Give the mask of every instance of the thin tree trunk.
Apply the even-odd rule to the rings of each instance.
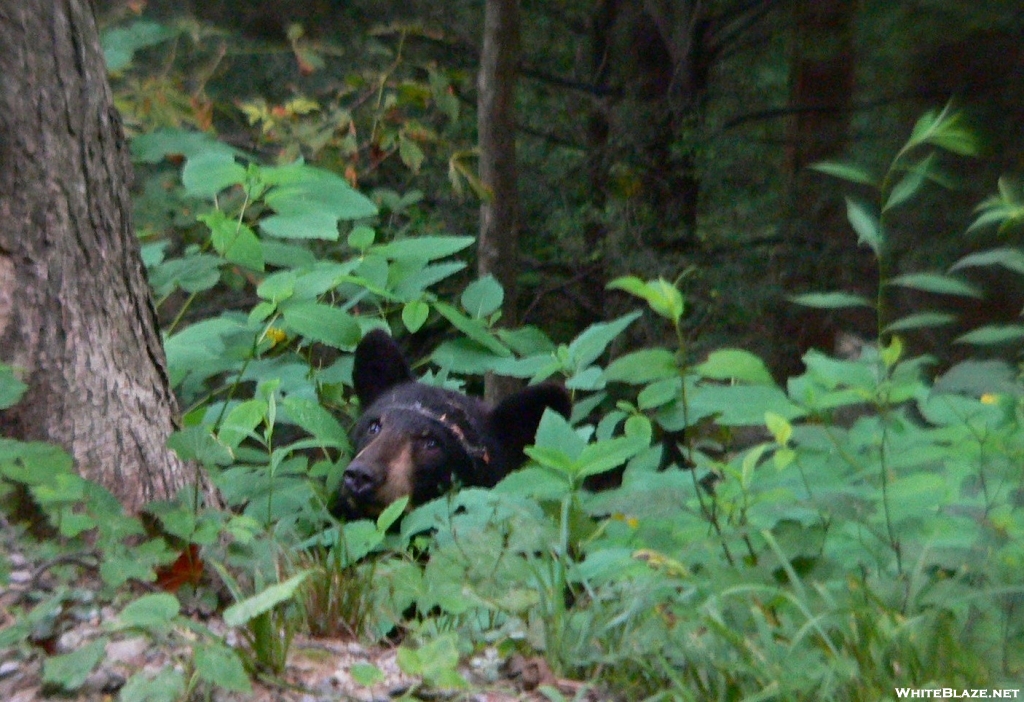
[[[0,433],[22,439],[50,441],[63,446],[74,457],[81,475],[108,488],[132,512],[148,500],[168,497],[194,480],[194,472],[165,446],[178,409],[167,380],[164,355],[132,221],[128,185],[132,172],[120,120],[113,106],[97,29],[88,0],[0,0],[0,222],[0,361],[12,365],[29,387],[21,403],[0,415]]]
[[[515,93],[520,44],[518,0],[486,0],[483,45],[478,81],[478,122],[480,157],[479,173],[482,182],[490,191],[491,197],[481,205],[478,250],[478,271],[481,276],[493,275],[504,287],[503,323],[513,327],[517,322],[518,284],[518,240],[520,212],[516,162]],[[513,380],[489,375],[485,384],[485,398],[493,402],[509,393],[517,385]]]
[[[788,292],[814,291],[870,287],[875,277],[866,250],[858,251],[847,222],[842,201],[820,175],[806,170],[814,162],[842,157],[849,142],[850,105],[853,97],[855,64],[853,34],[857,7],[851,0],[801,0],[795,5],[791,103],[796,109],[790,126],[789,163],[791,214],[789,219],[790,243],[778,261],[780,286]],[[780,378],[799,372],[803,353],[812,348],[833,352],[838,327],[830,314],[781,303],[775,325],[777,355],[773,363]],[[857,325],[848,310],[842,312],[847,331]],[[871,297],[871,290],[859,289],[864,293]]]

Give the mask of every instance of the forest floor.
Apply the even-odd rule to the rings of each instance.
[[[558,699],[551,688],[566,699],[597,702],[614,699],[577,681],[557,679],[542,659],[517,656],[503,660],[493,648],[462,663],[458,670],[469,684],[467,689],[451,691],[431,689],[399,669],[396,646],[384,644],[369,645],[351,640],[312,638],[298,635],[292,643],[286,668],[281,677],[254,679],[251,692],[242,693],[216,688],[207,696],[200,687],[195,695],[182,696],[169,687],[163,695],[145,694],[144,700],[210,699],[219,702],[254,700],[258,702],[384,702],[392,700],[442,700],[454,702],[505,702]],[[59,614],[33,628],[32,644],[0,650],[0,701],[17,702],[52,698],[105,701],[119,699],[125,684],[139,671],[149,678],[174,667],[185,674],[193,658],[187,630],[176,636],[152,637],[110,626],[117,618],[117,609],[96,604],[90,595],[99,586],[95,576],[84,575],[61,605]],[[53,596],[55,585],[47,567],[18,550],[8,539],[3,539],[11,569],[8,586],[0,590],[0,631],[14,623],[14,612]],[[44,684],[43,667],[49,656],[71,653],[99,639],[106,639],[104,656],[72,693]],[[383,681],[369,687],[359,684],[350,673],[357,664],[370,664],[383,673]],[[217,617],[195,613],[190,615],[229,644],[236,643],[234,636]]]

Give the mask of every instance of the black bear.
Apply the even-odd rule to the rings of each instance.
[[[417,382],[395,341],[383,330],[370,331],[356,348],[353,373],[355,390],[363,411],[352,432],[356,453],[345,471],[335,512],[347,518],[374,517],[393,501],[408,495],[413,506],[444,494],[456,480],[460,485],[490,487],[524,462],[523,448],[532,443],[544,410],[550,407],[567,418],[572,408],[565,389],[552,384],[533,385],[509,397],[493,408],[480,400],[455,392]]]

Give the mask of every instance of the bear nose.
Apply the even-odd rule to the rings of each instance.
[[[345,491],[354,498],[362,500],[372,497],[373,493],[378,486],[379,482],[366,464],[353,462],[347,468],[344,473],[343,484]]]

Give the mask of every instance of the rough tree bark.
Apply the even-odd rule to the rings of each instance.
[[[520,45],[520,26],[518,0],[486,0],[483,45],[478,79],[478,134],[480,153],[479,175],[482,182],[490,191],[491,197],[481,205],[478,250],[478,271],[481,276],[493,275],[504,288],[503,320],[505,325],[514,326],[517,322],[518,284],[518,248],[520,213],[516,158],[515,92]],[[510,393],[518,384],[511,379],[488,375],[485,385],[485,399],[493,402]]]
[[[168,497],[194,479],[194,472],[164,446],[178,409],[165,372],[165,360],[131,218],[129,190],[131,167],[120,121],[113,105],[90,1],[86,0],[0,0],[0,221],[0,361],[14,366],[29,388],[21,403],[0,415],[0,433],[22,439],[50,441],[63,446],[75,458],[80,474],[107,487],[132,512],[148,500]]]

